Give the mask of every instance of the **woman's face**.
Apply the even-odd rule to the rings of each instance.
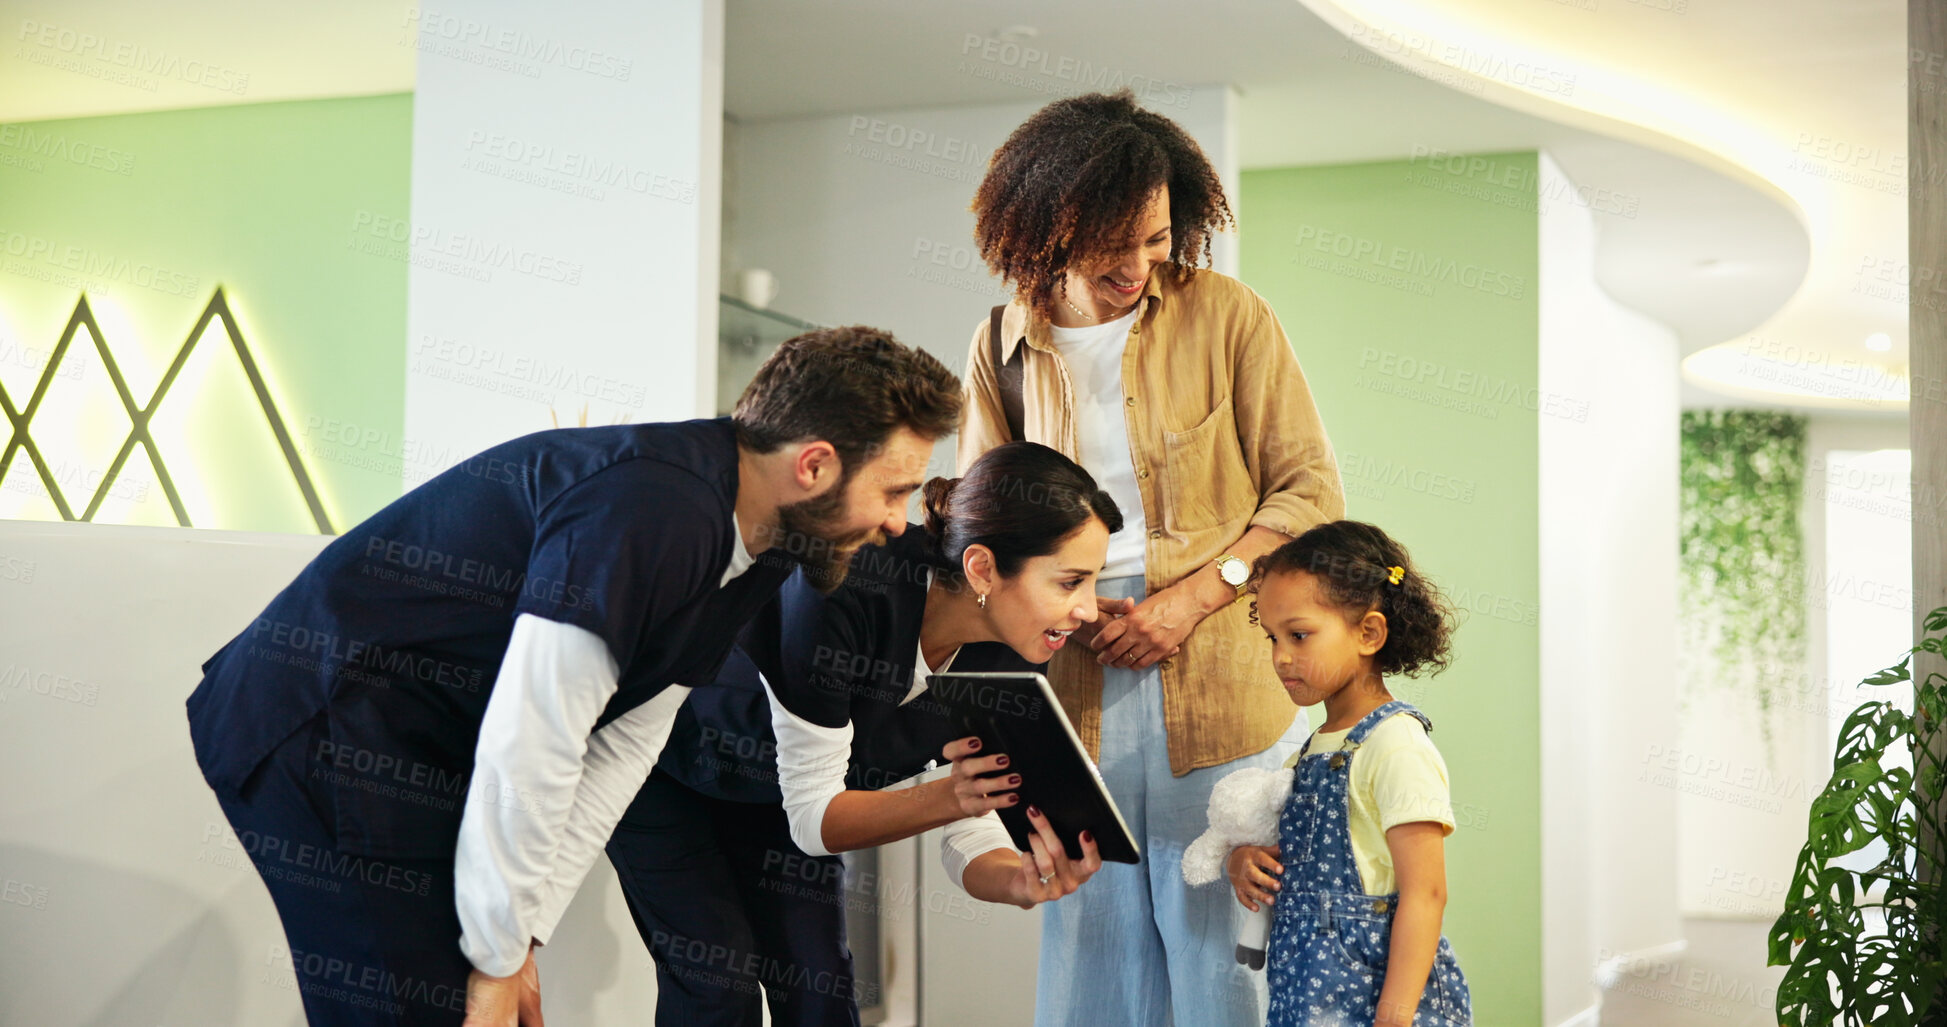
[[[1071,268],[1066,275],[1067,300],[1098,320],[1107,320],[1125,313],[1141,297],[1150,275],[1157,266],[1168,261],[1172,246],[1169,195],[1166,187],[1159,186],[1152,193],[1144,209],[1134,221],[1130,240],[1121,252],[1108,255],[1086,267]]]
[[[1110,533],[1099,518],[1091,517],[1053,553],[1027,559],[1012,578],[999,578],[989,596],[987,612],[999,638],[1030,663],[1044,663],[1067,642],[1067,635],[1083,623],[1094,621],[1098,615],[1095,580],[1104,563]]]

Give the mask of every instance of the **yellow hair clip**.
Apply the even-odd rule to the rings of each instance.
[[[1389,576],[1389,584],[1396,585],[1400,584],[1405,571],[1403,566],[1388,566]]]

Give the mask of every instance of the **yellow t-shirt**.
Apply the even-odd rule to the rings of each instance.
[[[1352,758],[1348,794],[1348,829],[1355,860],[1367,895],[1384,895],[1396,891],[1396,879],[1384,831],[1400,824],[1428,821],[1441,823],[1449,836],[1455,828],[1447,770],[1441,756],[1418,719],[1403,712],[1387,717],[1368,734]],[[1310,745],[1311,754],[1341,751],[1350,730],[1313,733]],[[1295,766],[1299,758],[1294,755],[1285,766]]]

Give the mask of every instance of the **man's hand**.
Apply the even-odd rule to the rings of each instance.
[[[492,977],[475,969],[469,973],[466,997],[466,1014],[463,1027],[544,1027],[539,992],[538,970],[531,947],[526,962],[515,974],[507,977]]]

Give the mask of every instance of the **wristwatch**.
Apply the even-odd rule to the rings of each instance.
[[[1217,566],[1221,580],[1235,588],[1238,599],[1246,594],[1246,587],[1250,574],[1250,566],[1242,559],[1227,553],[1216,557],[1214,562]]]

